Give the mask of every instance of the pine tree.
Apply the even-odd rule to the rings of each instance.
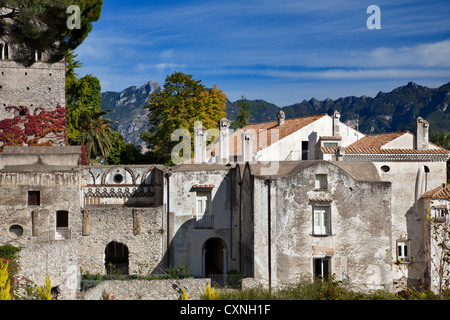
[[[96,21],[100,18],[103,0],[46,0],[34,1],[12,0],[3,0],[0,5],[0,39],[7,43],[15,52],[13,59],[24,66],[29,67],[34,64],[36,51],[48,54],[48,62],[53,63],[63,59],[66,51],[76,49],[84,40],[92,29],[92,22]],[[80,28],[69,28],[67,22],[71,15],[66,12],[70,5],[76,5],[80,10]]]
[[[245,97],[243,96],[242,96],[240,101],[239,102],[239,112],[237,116],[235,121],[231,124],[232,129],[244,128],[244,127],[248,125],[248,121],[250,116],[249,109],[249,104]]]

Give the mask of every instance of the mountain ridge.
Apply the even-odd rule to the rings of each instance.
[[[407,130],[414,132],[416,118],[420,116],[430,123],[430,130],[434,132],[438,128],[443,131],[450,131],[450,82],[444,84],[437,88],[429,88],[410,81],[404,86],[398,87],[389,92],[379,91],[375,97],[361,96],[353,96],[341,97],[335,100],[328,98],[321,101],[314,98],[283,107],[279,107],[272,103],[260,99],[256,100],[246,100],[249,105],[250,123],[257,123],[276,120],[279,111],[283,110],[288,118],[303,117],[326,113],[330,115],[336,110],[341,113],[341,121],[354,128],[358,127],[360,131],[366,134],[372,134]],[[104,117],[117,122],[115,126],[125,139],[126,143],[131,143],[136,145],[143,144],[139,132],[148,130],[148,120],[147,111],[144,107],[148,102],[150,95],[163,89],[159,84],[153,81],[149,81],[141,86],[131,86],[120,92],[107,91],[102,93],[102,110],[112,110]],[[229,120],[234,121],[239,111],[239,100],[232,102],[227,100],[225,111]]]

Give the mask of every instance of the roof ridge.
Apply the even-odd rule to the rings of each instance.
[[[299,119],[316,118],[320,118],[326,116],[330,116],[326,113],[322,114],[314,115],[300,117],[292,118],[287,118],[285,119],[285,123],[287,122],[291,122]],[[262,122],[249,124],[246,126],[242,128],[239,129],[242,130],[243,130],[247,128],[247,127],[259,125],[274,123],[278,123],[278,120],[270,120],[272,121],[268,121]],[[238,130],[234,131],[237,132],[237,131]]]

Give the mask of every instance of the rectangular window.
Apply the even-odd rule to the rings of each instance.
[[[316,174],[315,177],[315,189],[327,190],[327,174]]]
[[[313,209],[313,234],[316,235],[330,235],[331,233],[331,221],[330,206],[314,206]]]
[[[326,148],[333,147],[338,147],[338,143],[334,142],[325,142],[323,146]]]
[[[56,240],[60,240],[69,239],[69,230],[68,211],[57,211],[56,214],[56,237],[55,235]]]
[[[307,141],[302,141],[302,160],[308,160],[309,146],[309,142]]]
[[[33,205],[40,206],[40,191],[28,191],[28,205]]]
[[[442,222],[446,221],[447,211],[446,206],[436,206],[431,208],[432,218],[435,218],[436,222]]]
[[[401,240],[403,241],[397,241],[397,261],[400,262],[410,262],[409,243],[409,241],[405,241]]]
[[[211,212],[210,213],[211,197],[211,192],[207,191],[198,191],[196,197],[197,206],[197,210],[196,212],[197,216],[209,215]]]
[[[328,279],[329,279],[329,275],[331,274],[331,258],[329,257],[326,257],[322,258],[314,258],[314,276],[319,278]]]
[[[214,221],[212,213],[211,204],[211,191],[197,191],[196,200],[196,215],[195,228],[202,229],[206,229],[213,228]]]

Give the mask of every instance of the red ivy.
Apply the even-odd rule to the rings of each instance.
[[[81,147],[82,154],[81,152],[81,165],[87,165],[87,156],[86,147],[87,146],[83,145]]]
[[[31,113],[27,107],[21,106],[17,107],[13,106],[4,107],[7,112],[11,112],[11,110],[15,110],[16,115],[12,118],[8,119],[0,120],[0,151],[4,146],[15,145],[22,146],[23,144],[33,146],[42,145],[53,145],[50,141],[38,143],[42,138],[46,137],[49,133],[53,133],[59,141],[66,141],[66,109],[58,105],[56,110],[46,110],[43,108],[35,108],[32,113]]]

